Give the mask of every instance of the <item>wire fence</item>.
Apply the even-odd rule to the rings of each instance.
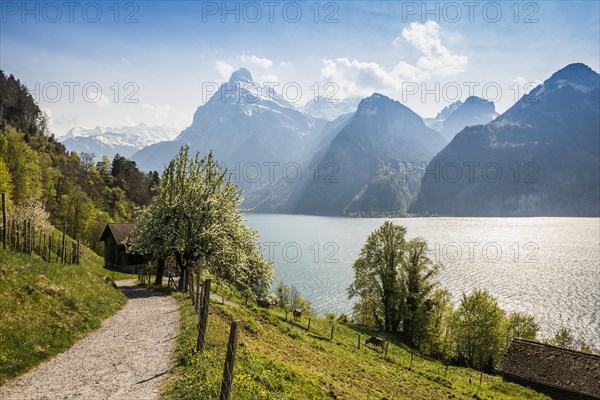
[[[80,240],[74,240],[66,236],[65,232],[55,235],[53,231],[37,227],[33,224],[31,219],[19,220],[10,217],[3,220],[3,224],[0,228],[1,233],[0,238],[3,249],[8,249],[25,254],[36,255],[49,262],[68,264],[80,264],[81,257],[83,248]]]

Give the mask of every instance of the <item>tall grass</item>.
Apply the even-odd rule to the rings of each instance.
[[[284,321],[284,311],[260,309],[252,305],[235,307],[212,302],[207,335],[207,344],[204,354],[196,354],[195,349],[197,317],[187,295],[174,294],[180,305],[181,331],[178,337],[176,363],[163,391],[164,399],[218,399],[230,321],[235,318],[242,322],[232,395],[234,399],[371,399],[546,399],[543,395],[515,384],[502,382],[500,377],[483,374],[481,386],[478,371],[466,368],[451,367],[447,370],[440,362],[421,356],[393,335],[385,335],[389,343],[387,356],[370,348],[364,348],[364,339],[372,334],[382,335],[364,327],[347,324],[334,324],[334,339],[330,339],[332,321],[312,316],[310,332],[305,333],[308,321],[306,317],[295,327]],[[359,333],[362,341],[360,350],[356,347]]]
[[[82,265],[63,265],[56,263],[49,263],[37,257],[0,250],[0,384],[31,368],[49,357],[67,349],[88,332],[99,327],[103,320],[121,308],[126,301],[125,297],[104,280],[99,272],[102,267],[98,263],[98,257],[86,248],[86,256],[82,257]]]

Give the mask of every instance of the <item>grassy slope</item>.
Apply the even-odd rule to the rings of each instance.
[[[302,333],[283,324],[284,314],[276,310],[270,311],[253,307],[232,307],[212,302],[208,331],[207,347],[203,356],[195,353],[196,318],[187,296],[175,294],[180,304],[181,316],[181,332],[177,346],[177,357],[175,367],[163,391],[164,399],[177,399],[218,398],[230,321],[235,318],[243,321],[235,370],[234,389],[231,398],[238,399],[394,399],[404,398],[409,399],[545,399],[546,397],[523,387],[502,381],[499,377],[483,374],[483,384],[479,386],[479,372],[466,368],[450,367],[447,372],[442,364],[415,354],[410,368],[410,349],[390,336],[390,345],[387,357],[363,346],[358,350],[356,345],[359,332],[364,343],[365,335],[373,333],[361,327],[337,324],[335,328],[334,339],[330,340],[331,324],[327,320],[312,318],[310,334]],[[307,318],[303,318],[301,325],[306,328]]]
[[[63,265],[56,263],[49,263],[36,256],[29,256],[0,249],[0,384],[40,363],[41,361],[67,349],[88,332],[99,327],[104,319],[116,312],[126,301],[124,296],[103,280],[103,275],[108,275],[102,267],[102,259],[86,248],[82,256],[82,265]]]
[[[128,274],[116,271],[114,271],[104,268],[104,261],[102,257],[98,255],[93,251],[83,245],[81,248],[81,255],[82,263],[92,271],[100,275],[106,276],[114,280],[131,279],[137,278],[137,275],[133,274]],[[61,231],[54,229],[53,233],[56,240],[61,240],[62,235]],[[67,235],[66,238],[66,245],[67,249],[71,249],[71,244],[75,241]],[[53,253],[53,260],[58,260],[56,253]]]

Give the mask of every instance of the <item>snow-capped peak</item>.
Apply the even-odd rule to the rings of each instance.
[[[238,82],[243,83],[249,83],[253,82],[253,80],[252,75],[248,69],[244,68],[240,68],[240,69],[232,73],[231,77],[230,78],[229,83],[234,83]]]
[[[58,138],[69,150],[80,152],[84,151],[94,153],[98,155],[107,155],[111,156],[118,152],[124,155],[130,155],[133,151],[138,150],[152,144],[173,139],[178,135],[179,130],[166,126],[156,126],[150,127],[143,123],[131,126],[111,127],[105,127],[97,126],[91,129],[87,129],[82,127],[75,127],[71,129],[64,135]]]

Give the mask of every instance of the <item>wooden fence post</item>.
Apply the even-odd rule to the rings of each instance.
[[[226,359],[224,366],[220,396],[220,400],[229,400],[231,395],[235,361],[238,339],[239,321],[235,320],[231,322],[231,326],[228,344]]]
[[[1,197],[2,205],[2,235],[3,249],[7,249],[7,212],[6,197],[6,193],[2,193]]]
[[[200,283],[200,273],[198,273],[198,276],[196,280],[196,291],[195,295],[196,299],[196,311],[199,312],[200,308],[200,294],[201,290]]]
[[[194,290],[194,278],[193,274],[194,273],[190,274],[189,285],[189,289],[190,295],[192,302],[192,304],[196,310],[196,304]]]
[[[48,240],[48,262],[51,262],[51,254],[53,243],[53,233],[51,233]]]
[[[203,286],[203,292],[202,303],[200,311],[199,326],[198,325],[197,352],[203,352],[205,344],[206,338],[206,332],[208,320],[209,312],[210,299],[211,285],[211,279],[206,279]]]
[[[358,334],[358,348],[360,351],[361,341],[361,336],[362,335]]]
[[[388,350],[389,344],[387,341],[385,344],[385,347],[384,356],[387,357]]]
[[[62,242],[61,259],[61,263],[64,264],[65,263],[66,251],[66,235],[67,223],[65,219],[64,223],[64,227],[62,237]]]
[[[29,243],[28,244],[29,232],[28,228],[29,224],[29,219],[25,219],[24,221],[23,240],[23,253],[28,253]]]
[[[309,317],[308,325],[306,329],[306,332],[309,332],[311,323],[311,317]]]
[[[23,249],[23,253],[28,253],[29,245],[29,224],[30,220],[28,219],[27,218],[24,222],[24,230],[23,245],[24,243]]]
[[[15,245],[14,249],[18,252],[21,252],[20,241],[20,236],[19,223],[16,223],[15,226]]]
[[[198,310],[197,309],[198,313],[200,313],[203,304],[203,300],[204,294],[203,296],[204,288],[204,282],[203,282],[199,289],[199,293]],[[198,314],[199,319],[200,318],[200,314]]]
[[[27,219],[23,221],[22,238],[22,247],[21,252],[26,253],[27,251],[27,233],[28,235],[27,226]]]
[[[12,237],[11,241],[13,249],[16,249],[16,223],[14,217],[13,217],[11,226],[12,224],[11,237]]]
[[[28,221],[27,241],[28,245],[27,246],[27,251],[30,255],[31,254],[33,249],[32,242],[33,237],[32,233],[31,218],[29,218]]]
[[[330,340],[333,340],[334,332],[334,326],[332,323],[331,330]]]
[[[81,248],[80,243],[81,239],[79,237],[77,240],[77,245],[76,252],[77,256],[76,257],[76,261],[77,265],[80,265],[80,254]]]

